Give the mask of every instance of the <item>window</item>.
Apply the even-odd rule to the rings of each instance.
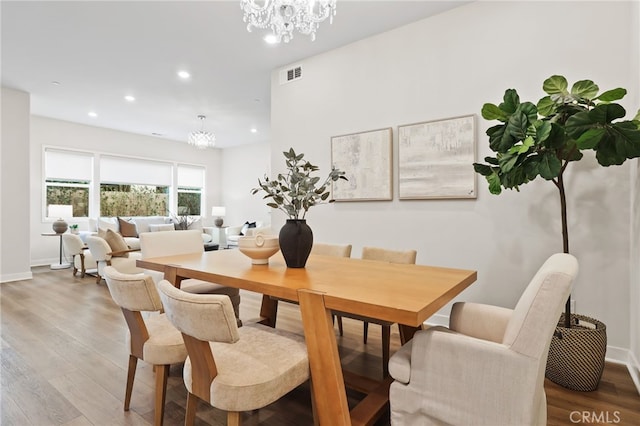
[[[47,148],[45,152],[45,213],[50,205],[72,205],[73,217],[89,217],[90,186],[92,177],[93,161],[93,156],[89,154],[69,151],[51,149]]]
[[[172,165],[168,163],[112,156],[101,156],[100,161],[100,216],[140,216],[167,215],[169,210],[169,190],[171,183]]]
[[[202,195],[204,184],[204,168],[192,166],[178,165],[177,174],[177,197],[178,215],[201,215],[203,200]]]

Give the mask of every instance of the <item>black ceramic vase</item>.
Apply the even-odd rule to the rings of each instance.
[[[286,223],[281,229],[279,235],[279,242],[281,251],[288,267],[293,268],[304,268],[313,244],[313,234],[311,228],[306,224],[306,220],[302,219],[287,219]]]

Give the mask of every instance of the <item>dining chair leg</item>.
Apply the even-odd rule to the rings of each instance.
[[[96,273],[96,284],[100,284],[102,277],[98,274],[100,273]]]
[[[77,255],[73,255],[72,260],[72,268],[73,266],[72,275],[75,277],[78,271],[78,270],[75,265],[75,256]]]
[[[368,329],[369,323],[366,321],[364,321],[363,326],[363,343],[366,344],[367,344],[368,336]]]
[[[227,426],[240,426],[241,424],[241,413],[239,412],[235,412],[229,411],[227,415]]]
[[[81,263],[81,278],[84,278],[86,273],[85,262],[85,257],[83,253],[79,254]],[[75,273],[74,274],[75,276]]]
[[[185,418],[185,426],[193,426],[195,423],[196,413],[198,401],[198,397],[190,392],[188,392],[187,398]]]
[[[382,325],[382,345],[383,357],[382,355],[383,361],[383,378],[387,378],[389,375],[389,367],[388,367],[390,355],[390,325]]]
[[[339,335],[342,336],[343,336],[343,327],[342,316],[338,315],[337,318],[338,327],[339,331]]]
[[[167,381],[168,377],[168,373],[170,365],[155,365],[156,383],[155,410],[155,426],[162,426],[163,420]]]
[[[130,402],[132,393],[132,391],[137,364],[137,359],[134,355],[130,355],[129,358],[127,378],[124,405],[124,411],[129,411]]]

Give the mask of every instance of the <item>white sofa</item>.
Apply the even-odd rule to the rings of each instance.
[[[122,219],[134,224],[136,229],[135,236],[123,236],[124,240],[131,249],[140,250],[140,242],[137,235],[144,232],[164,231],[174,229],[170,226],[174,225],[170,217],[162,216],[137,216],[135,217],[123,217]],[[121,233],[119,221],[117,217],[101,217],[97,219],[89,218],[89,231],[80,231],[80,236],[86,243],[86,238],[91,235],[96,235],[99,229],[111,229],[117,232]],[[201,219],[198,219],[189,226],[189,229],[198,229],[202,231],[202,235],[203,243],[210,243],[213,239],[213,232],[211,227],[203,227]]]

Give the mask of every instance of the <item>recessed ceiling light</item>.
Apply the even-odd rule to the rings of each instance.
[[[62,84],[58,81],[51,81],[52,86],[53,85],[59,86]]]
[[[272,34],[268,34],[262,39],[268,44],[278,44],[279,42],[278,38],[276,35]]]
[[[90,111],[88,114],[90,117],[95,118],[97,117],[97,113],[93,111]]]
[[[155,132],[152,132],[151,135],[156,136],[164,136],[164,134]]]
[[[180,78],[185,79],[189,79],[190,77],[190,73],[186,71],[180,71],[177,73]]]
[[[251,128],[250,131],[252,133],[256,133],[259,131],[255,128]]]
[[[135,97],[130,95],[126,95],[124,98],[125,100],[129,102],[133,102],[135,101]]]

